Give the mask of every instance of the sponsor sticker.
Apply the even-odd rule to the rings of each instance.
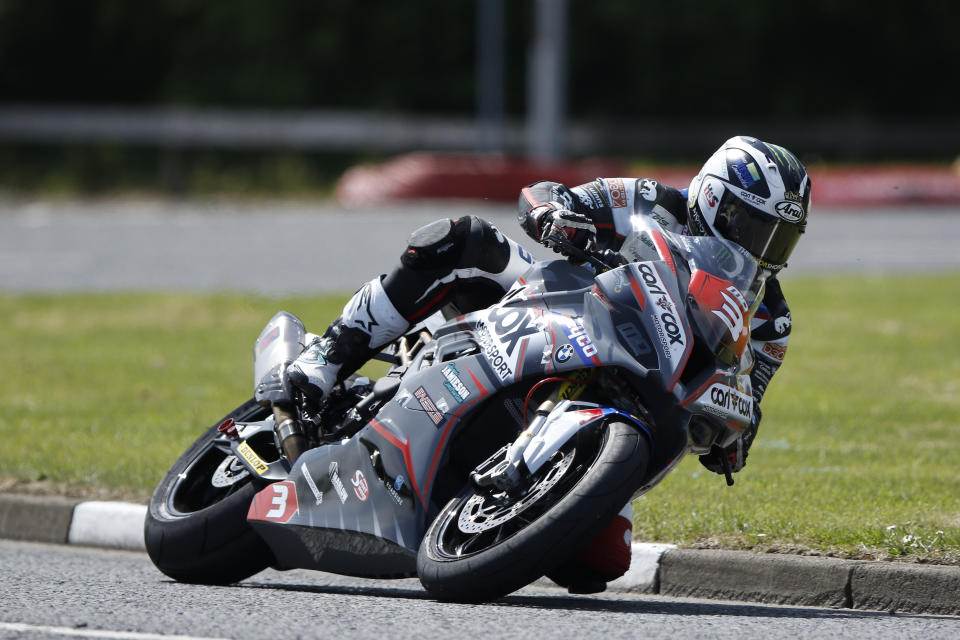
[[[397,490],[392,483],[388,480],[384,480],[384,487],[388,494],[391,498],[397,505],[402,506],[403,504],[403,498],[399,494]]]
[[[657,197],[658,183],[657,181],[649,179],[643,179],[638,186],[638,190],[642,198],[648,201],[655,201]]]
[[[648,263],[639,263],[638,268],[641,278],[641,282],[649,298],[655,302],[659,309],[653,316],[659,342],[666,356],[679,362],[686,350],[687,337],[675,305],[666,288],[658,272]]]
[[[609,191],[612,207],[627,207],[627,199],[626,192],[623,181],[619,178],[615,178],[607,181],[607,186]]]
[[[760,175],[754,162],[746,163],[742,162],[737,162],[732,165],[733,170],[743,187],[748,188],[760,180]]]
[[[366,501],[369,496],[369,487],[367,482],[363,473],[359,469],[356,470],[351,479],[351,483],[353,486],[355,495],[362,502]]]
[[[703,396],[708,402],[706,409],[712,408],[720,411],[710,411],[724,417],[730,414],[735,414],[748,422],[752,417],[753,397],[734,388],[715,382]]]
[[[567,318],[563,321],[566,326],[566,333],[571,342],[574,349],[584,363],[590,365],[595,364],[593,360],[597,354],[597,348],[592,342],[591,338],[586,332],[580,320],[572,318]]]
[[[244,442],[237,447],[237,451],[253,468],[261,476],[269,470],[268,465],[255,453],[248,443]]]
[[[766,342],[762,349],[763,353],[776,361],[781,362],[784,360],[786,350],[786,346],[773,342]]]
[[[442,370],[442,374],[445,379],[444,385],[453,398],[458,402],[463,402],[471,395],[469,390],[459,377],[460,373],[457,369],[454,364],[448,364]]]
[[[414,395],[435,426],[441,425],[444,421],[444,416],[430,397],[425,388],[421,386],[414,391]]]
[[[477,326],[477,338],[484,355],[500,379],[505,380],[512,376],[512,368],[508,358],[501,353],[498,344],[494,341],[486,324],[482,323]]]
[[[337,461],[332,461],[329,466],[328,472],[331,483],[335,490],[342,504],[345,504],[348,498],[348,494],[342,481],[339,476],[338,469],[338,465]]]
[[[316,505],[318,506],[322,504],[323,500],[323,492],[319,490],[308,469],[305,463],[301,467],[301,471],[306,483],[314,496]]]
[[[711,208],[716,207],[718,203],[718,200],[713,191],[712,184],[708,183],[704,187],[703,194],[708,206]]]
[[[787,200],[783,200],[776,203],[775,210],[780,217],[785,220],[791,222],[798,222],[804,218],[804,211],[802,206],[796,202]]]

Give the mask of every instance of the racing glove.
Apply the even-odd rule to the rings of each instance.
[[[592,249],[596,243],[596,228],[591,219],[587,216],[565,209],[561,203],[554,201],[533,208],[527,213],[528,219],[524,225],[530,235],[536,238],[545,246],[552,248],[556,252],[563,253],[557,242],[560,238],[571,243],[577,248],[584,251]]]
[[[750,427],[734,442],[726,447],[713,446],[708,454],[699,456],[700,463],[709,470],[721,475],[725,474],[723,462],[725,456],[733,473],[739,472],[745,465],[749,449],[756,435],[761,417],[760,407],[755,403]]]

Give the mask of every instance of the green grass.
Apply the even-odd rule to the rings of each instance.
[[[864,557],[924,559],[960,564],[960,339],[960,286],[960,275],[931,278],[797,278],[784,283],[796,325],[785,364],[767,393],[759,438],[733,488],[689,457],[659,486],[635,504],[635,536],[640,540],[672,542],[695,547],[745,548]],[[252,389],[252,343],[266,320],[280,307],[299,315],[313,330],[321,330],[343,305],[343,297],[281,300],[231,295],[126,294],[122,295],[0,295],[0,435],[5,449],[0,469],[0,488],[144,499],[168,467],[201,430],[248,397]]]

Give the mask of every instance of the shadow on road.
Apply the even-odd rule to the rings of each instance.
[[[564,594],[558,589],[556,595],[511,595],[483,605],[472,604],[467,606],[478,606],[567,611],[696,616],[726,616],[766,618],[822,619],[829,620],[885,618],[894,615],[900,618],[920,617],[930,620],[956,620],[956,617],[904,614],[891,612],[831,609],[753,603],[719,602],[706,602],[699,600],[665,600],[658,596],[646,594],[619,594],[612,598],[602,594],[586,596]],[[246,589],[261,589],[330,595],[366,596],[373,598],[433,600],[426,592],[416,588],[397,587],[333,585],[305,585],[270,583],[245,582],[235,586]],[[451,607],[464,606],[456,603],[449,603]]]

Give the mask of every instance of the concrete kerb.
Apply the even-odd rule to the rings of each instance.
[[[634,543],[631,567],[627,574],[607,585],[610,590],[673,596],[824,607],[878,610],[960,616],[960,566],[944,566],[753,553],[742,551],[680,549],[670,544]],[[0,538],[19,540],[145,551],[142,528],[147,506],[118,502],[83,501],[60,498],[0,494]]]

